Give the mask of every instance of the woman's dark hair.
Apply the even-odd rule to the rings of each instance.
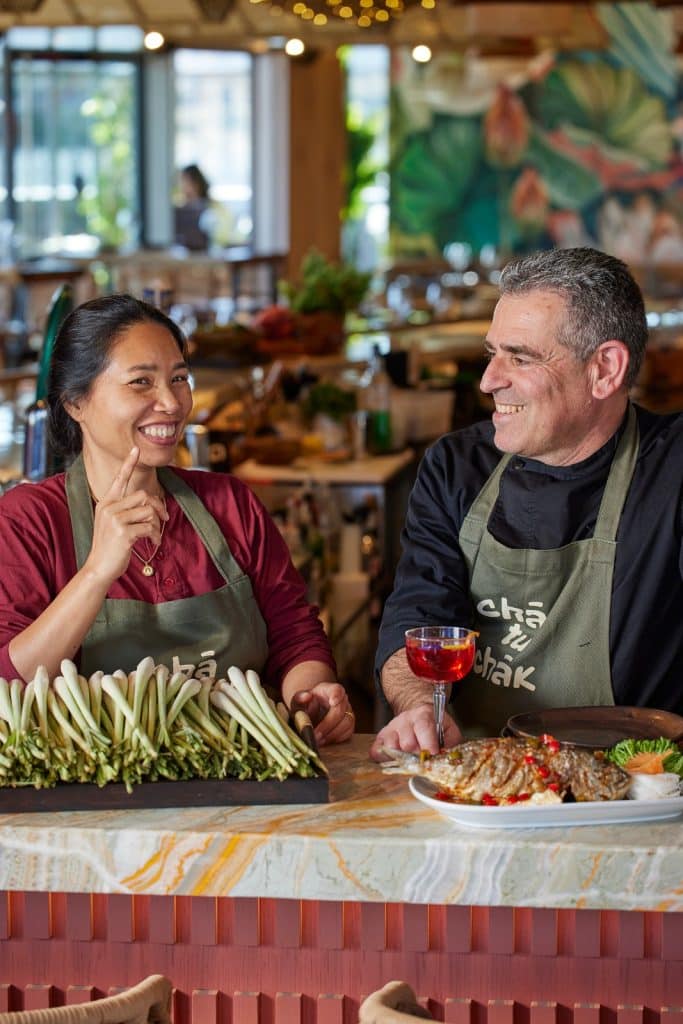
[[[192,164],[182,167],[181,174],[188,178],[193,184],[200,199],[208,199],[210,186],[208,181],[200,169],[196,164]]]
[[[78,454],[82,447],[81,427],[65,410],[65,403],[74,403],[86,397],[95,381],[108,365],[112,348],[125,332],[135,325],[147,322],[158,324],[171,334],[184,358],[186,357],[186,343],[184,335],[176,323],[155,307],[126,294],[113,294],[93,299],[79,306],[70,313],[61,326],[55,341],[48,378],[47,399],[49,414],[50,440],[55,450],[69,460]]]

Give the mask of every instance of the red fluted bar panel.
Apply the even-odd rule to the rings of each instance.
[[[356,1024],[361,999],[394,978],[408,981],[435,1020],[462,1024],[683,1024],[683,914],[483,907],[462,907],[348,902],[155,896],[0,893],[0,1011],[77,1003],[127,988],[153,972],[167,974],[174,986],[174,1024]]]

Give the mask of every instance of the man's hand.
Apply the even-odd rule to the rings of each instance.
[[[308,689],[297,691],[291,701],[291,711],[302,710],[306,712],[315,728],[315,736],[318,746],[342,742],[351,738],[355,725],[355,717],[345,690],[341,684],[334,682],[319,682]]]
[[[401,648],[388,658],[382,669],[381,680],[383,691],[392,708],[398,713],[378,734],[370,750],[370,756],[375,760],[382,760],[380,748],[385,747],[406,752],[416,752],[426,750],[435,755],[439,750],[433,707],[433,687],[431,683],[414,675],[408,666],[405,648]],[[453,746],[462,739],[462,734],[451,717],[446,713],[443,724],[445,747]]]
[[[386,756],[382,752],[382,747],[407,752],[418,752],[425,749],[433,754],[439,753],[439,749],[432,705],[422,704],[400,713],[381,729],[374,741],[370,750],[370,758],[379,761]],[[462,734],[451,717],[445,713],[443,724],[444,734],[444,747],[449,748],[462,740]]]

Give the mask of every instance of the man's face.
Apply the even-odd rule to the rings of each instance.
[[[565,298],[553,292],[537,290],[523,295],[504,295],[497,304],[486,342],[489,363],[480,383],[482,391],[493,396],[496,408],[493,417],[496,446],[502,451],[536,459],[551,465],[566,465],[580,461],[596,450],[592,433],[597,414],[597,404],[592,387],[594,377],[593,358],[583,363],[557,339],[566,314]]]

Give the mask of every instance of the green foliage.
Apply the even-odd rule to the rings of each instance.
[[[528,152],[528,161],[539,173],[547,186],[551,203],[560,209],[573,210],[580,210],[601,197],[603,186],[598,174],[579,163],[556,147],[543,130],[534,125],[531,130]]]
[[[683,754],[674,741],[661,737],[657,739],[649,740],[645,739],[639,740],[628,739],[620,742],[610,749],[606,754],[607,759],[622,767],[633,757],[642,753],[654,753],[665,754],[669,751],[663,762],[665,770],[677,774],[683,779]]]
[[[429,129],[406,137],[401,153],[396,153],[392,174],[392,220],[395,227],[408,235],[427,231],[437,238],[444,217],[461,207],[471,185],[481,171],[483,148],[480,124],[476,118],[457,118],[446,115],[436,115]]]
[[[562,130],[579,145],[593,147],[612,162],[633,161],[644,168],[665,166],[672,152],[672,134],[665,107],[661,97],[650,94],[643,82],[631,68],[614,68],[606,61],[596,60],[592,62],[565,60],[549,74],[539,95],[539,110],[544,126],[551,130]]]
[[[371,153],[378,130],[377,118],[362,121],[360,114],[349,108],[346,124],[346,151],[345,174],[346,200],[342,215],[343,220],[361,217],[363,209],[362,198],[363,189],[373,184],[382,166],[372,158]]]
[[[330,381],[320,381],[310,388],[303,405],[305,415],[310,421],[317,414],[324,414],[338,421],[342,421],[347,415],[355,411],[357,404],[355,393],[341,388]]]
[[[134,207],[133,182],[133,86],[126,78],[111,78],[103,82],[101,91],[83,104],[82,115],[90,121],[90,136],[97,155],[97,170],[93,195],[86,189],[80,200],[79,209],[86,219],[88,230],[99,238],[103,246],[117,247],[130,240],[131,213]]]
[[[676,156],[675,118],[671,31],[664,18],[645,4],[600,4],[598,18],[610,31],[610,50],[559,54],[540,77],[532,73],[518,95],[525,108],[530,133],[519,166],[536,170],[549,199],[546,223],[537,222],[532,233],[518,205],[510,205],[519,176],[506,175],[504,168],[492,166],[484,147],[491,103],[473,78],[471,84],[441,59],[430,69],[428,82],[408,73],[391,88],[390,180],[391,251],[394,259],[438,255],[452,239],[469,243],[475,251],[487,242],[497,245],[505,254],[555,239],[555,211],[573,211],[591,233],[598,232],[595,220],[600,202],[623,187],[629,193],[669,188]],[[513,131],[515,117],[506,117],[498,128]]]
[[[357,308],[365,295],[370,284],[371,274],[359,271],[349,263],[334,263],[329,261],[321,254],[315,250],[311,250],[302,261],[300,280],[295,283],[284,282],[283,289],[291,309],[299,313],[309,313],[323,311],[333,312],[342,316],[348,312]]]
[[[620,65],[632,68],[649,87],[668,99],[673,99],[677,94],[678,70],[676,48],[677,36],[673,19],[664,11],[657,9],[653,3],[599,3],[594,9],[596,18],[609,35],[609,50]]]

